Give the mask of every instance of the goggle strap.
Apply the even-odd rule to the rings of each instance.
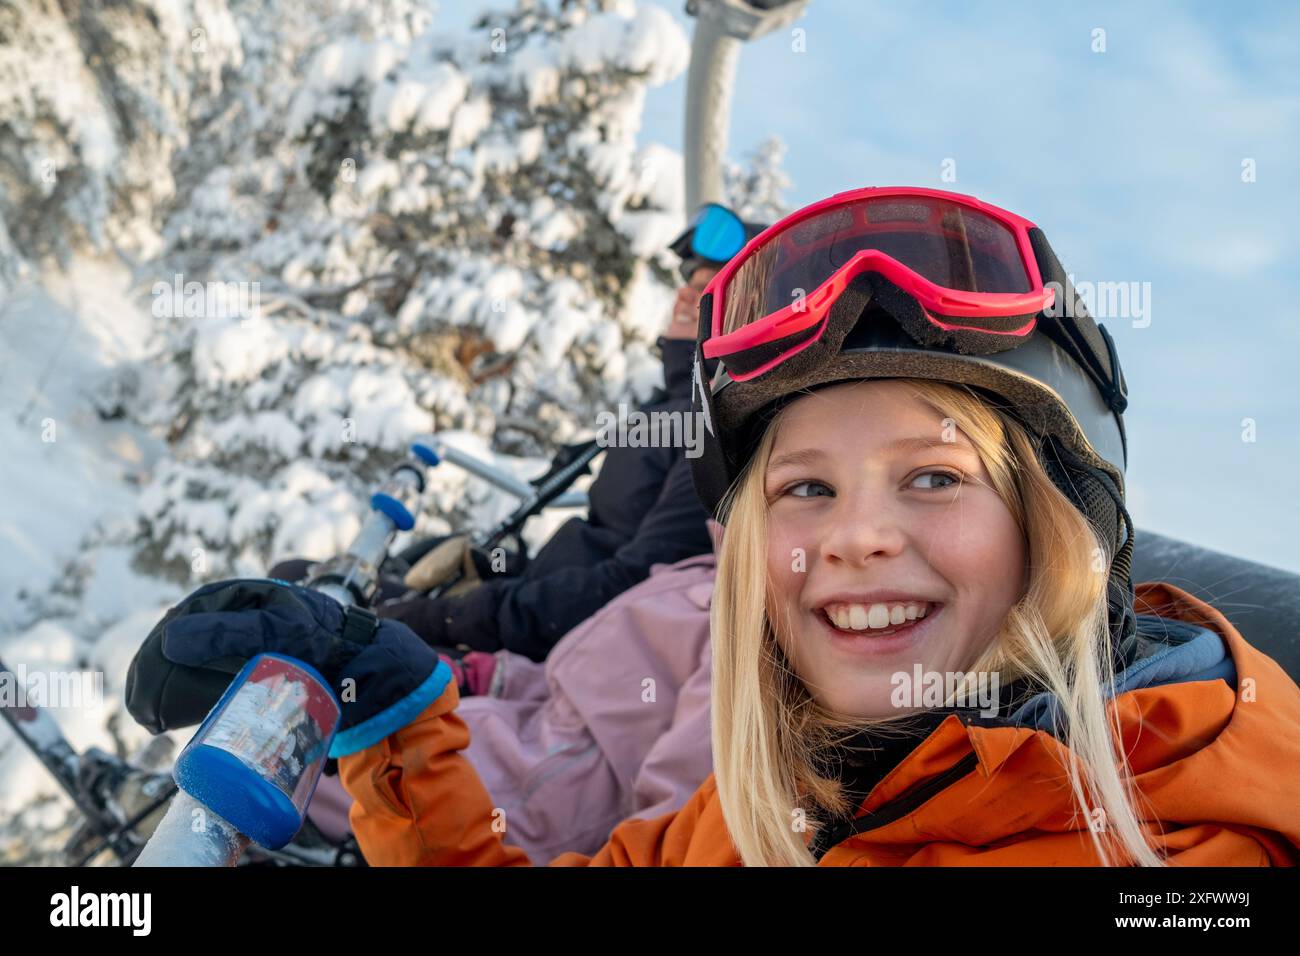
[[[697,341],[701,345],[711,337],[713,305],[713,293],[705,293],[700,299],[698,318]]]
[[[1039,327],[1045,334],[1060,346],[1093,381],[1111,409],[1122,414],[1127,402],[1092,348],[1072,323],[1049,320],[1045,321],[1040,320]],[[1118,372],[1118,359],[1108,335],[1103,335],[1113,363],[1112,367]]]
[[[1029,229],[1029,240],[1039,267],[1040,279],[1044,284],[1055,283],[1061,292],[1058,298],[1068,300],[1056,302],[1053,311],[1059,313],[1054,321],[1046,314],[1039,320],[1039,327],[1064,349],[1094,382],[1112,410],[1121,413],[1127,405],[1126,390],[1114,345],[1104,327],[1095,323],[1096,333],[1091,336],[1070,316],[1089,316],[1073,285],[1042,230],[1037,227]],[[1111,363],[1109,369],[1102,363],[1107,360]],[[1104,360],[1101,350],[1106,352]]]
[[[1106,343],[1111,370],[1112,390],[1108,398],[1111,409],[1121,414],[1126,410],[1128,402],[1127,393],[1127,386],[1116,348],[1110,334],[1102,324],[1098,322],[1097,326]]]

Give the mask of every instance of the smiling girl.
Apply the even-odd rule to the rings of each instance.
[[[1006,713],[1038,690],[1065,702],[1062,741],[1082,760],[1064,782],[1082,806],[1100,809],[1111,833],[1142,863],[1158,862],[1141,838],[1131,795],[1111,758],[1101,688],[1115,678],[1095,649],[1105,646],[1106,577],[1092,559],[1103,547],[1084,519],[1045,476],[1025,430],[958,386],[908,379],[833,384],[793,400],[772,420],[732,501],[727,537],[752,545],[723,551],[715,600],[714,766],[733,841],[745,860],[795,864],[812,860],[799,828],[788,826],[792,807],[807,808],[797,819],[827,834],[850,819],[874,786],[953,714],[968,728],[991,730],[1008,722],[970,706],[917,709],[900,689],[920,674],[971,681],[990,676]],[[1050,787],[1017,798],[1018,815],[1047,810]],[[989,801],[982,826],[996,827],[1000,808]],[[749,589],[765,579],[766,605]],[[754,740],[771,741],[769,753],[754,750]],[[1020,847],[1017,863],[1031,862],[1028,848]],[[913,861],[914,846],[894,862]],[[1098,840],[1098,861],[1109,851]]]

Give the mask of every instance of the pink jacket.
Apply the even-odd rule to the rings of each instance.
[[[470,741],[466,754],[505,820],[505,840],[522,848],[538,863],[568,851],[593,853],[606,842],[613,826],[632,816],[651,818],[679,809],[711,772],[709,607],[715,572],[715,556],[708,554],[653,568],[650,576],[563,637],[543,665],[506,651],[498,652],[498,696],[463,698],[457,713],[469,725]]]

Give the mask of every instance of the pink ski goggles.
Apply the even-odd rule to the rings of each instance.
[[[872,271],[918,300],[934,329],[956,334],[978,332],[994,352],[1017,346],[1034,330],[1037,315],[1052,305],[1055,291],[1044,286],[1029,237],[1034,223],[972,197],[930,189],[889,187],[861,189],[838,194],[798,211],[759,234],[713,278],[702,295],[712,297],[709,335],[702,347],[705,358],[723,359],[731,379],[741,382],[767,372],[822,338],[833,303],[856,277]]]

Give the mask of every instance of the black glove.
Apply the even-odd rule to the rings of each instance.
[[[198,723],[207,715],[243,664],[260,652],[278,652],[314,666],[342,701],[342,721],[329,755],[334,758],[364,749],[408,723],[442,693],[452,673],[427,644],[397,621],[380,621],[367,610],[345,607],[319,592],[266,579],[245,579],[213,583],[196,591],[171,610],[149,634],[130,665],[126,685],[126,705],[133,718],[154,733]]]
[[[449,639],[450,601],[442,598],[417,597],[411,599],[383,604],[376,607],[375,611],[382,619],[400,622],[405,625],[429,645],[444,646],[454,646],[455,642]]]

